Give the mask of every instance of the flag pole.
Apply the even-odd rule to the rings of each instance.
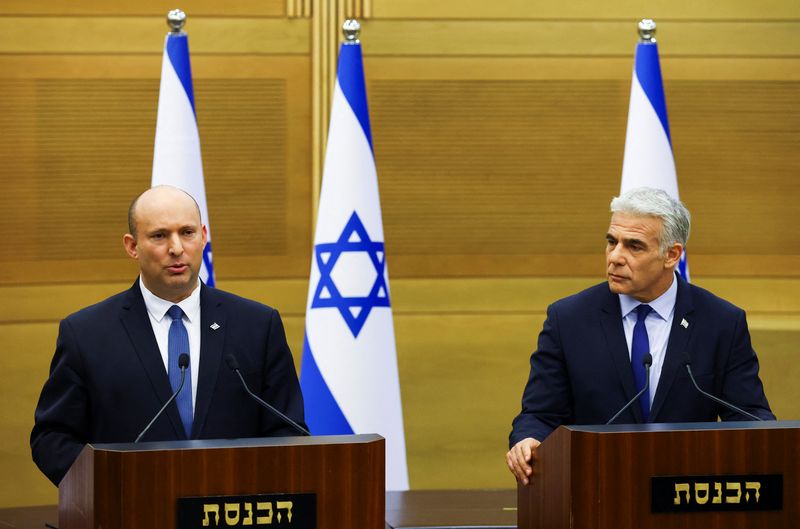
[[[311,261],[300,383],[304,398],[306,422],[313,435],[334,435],[377,433],[386,439],[386,490],[405,490],[409,488],[398,369],[383,226],[367,99],[358,21],[349,18],[342,26],[343,34],[330,110],[330,117]]]
[[[203,251],[200,278],[207,286],[215,286],[215,281],[211,243],[212,237],[206,198],[199,132],[198,128],[188,42],[188,36],[183,29],[187,19],[186,13],[178,8],[168,12],[166,22],[170,30],[165,37],[162,61],[161,83],[159,91],[151,186],[168,185],[181,189],[194,198],[200,211],[201,221],[206,227],[207,241]]]
[[[651,19],[641,19],[637,25],[639,39],[635,50],[627,128],[620,188],[620,193],[634,188],[644,186],[662,189],[675,199],[680,200],[678,182],[669,123],[667,115],[666,100],[656,39],[656,22]],[[685,248],[678,268],[684,279],[689,279],[688,265]]]

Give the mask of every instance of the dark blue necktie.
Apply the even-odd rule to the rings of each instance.
[[[184,353],[189,354],[189,341],[187,331],[182,321],[183,311],[179,306],[174,305],[167,311],[172,320],[168,336],[168,374],[173,393],[180,384],[181,375],[179,365],[179,356]],[[192,392],[191,369],[190,367],[186,369],[184,387],[176,398],[176,403],[187,438],[191,438],[191,434],[193,419]]]
[[[636,308],[637,314],[637,321],[634,327],[631,350],[631,362],[637,393],[645,386],[646,372],[642,362],[643,357],[649,353],[649,341],[645,321],[652,309],[649,305],[641,304]],[[650,406],[649,390],[640,397],[639,401],[644,422],[649,422]]]

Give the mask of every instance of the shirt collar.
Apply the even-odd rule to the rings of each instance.
[[[157,296],[147,289],[140,276],[139,280],[139,284],[147,311],[159,324],[166,314],[170,307],[177,304],[183,311],[186,317],[190,323],[194,321],[199,317],[200,309],[200,281],[198,280],[197,286],[187,298],[177,303],[165,300]]]
[[[651,307],[656,314],[664,320],[668,320],[669,316],[673,313],[677,296],[678,281],[673,272],[672,282],[669,288],[660,296],[647,304]],[[619,294],[622,317],[625,318],[642,303],[634,298],[624,294]]]

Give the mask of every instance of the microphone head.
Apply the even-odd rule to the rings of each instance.
[[[645,367],[649,367],[652,365],[653,361],[652,356],[650,353],[646,353],[643,357],[642,359],[642,363]]]
[[[227,353],[229,354],[225,355],[225,360],[230,369],[234,370],[235,371],[239,369],[239,365],[237,359],[236,361],[236,357],[231,353]]]
[[[179,369],[184,369],[188,367],[190,362],[189,356],[187,353],[183,353],[179,355],[178,364]]]
[[[681,365],[686,366],[690,366],[691,364],[691,358],[688,352],[684,352],[681,356]]]

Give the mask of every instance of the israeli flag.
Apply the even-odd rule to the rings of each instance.
[[[314,435],[377,433],[386,438],[386,489],[391,490],[408,490],[408,480],[401,400],[377,175],[374,160],[360,44],[356,40],[343,43],[341,47],[332,107],[312,259],[306,311],[306,324],[300,380],[305,403],[305,419]]]
[[[621,193],[633,188],[645,186],[664,190],[674,198],[679,199],[678,184],[673,153],[657,45],[654,38],[638,43],[636,46],[621,183]],[[685,248],[678,268],[683,277],[689,281],[689,273]]]
[[[168,185],[180,188],[190,194],[199,206],[202,220],[206,226],[208,234],[208,241],[203,252],[203,260],[199,278],[210,287],[215,285],[211,246],[211,234],[206,200],[199,135],[196,118],[188,44],[188,36],[183,31],[169,33],[166,38],[163,56],[151,186]]]

